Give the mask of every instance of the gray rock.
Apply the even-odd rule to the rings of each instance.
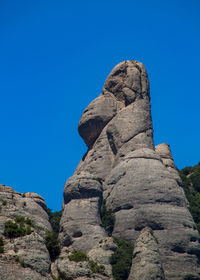
[[[169,144],[165,143],[163,143],[156,146],[155,145],[155,150],[160,156],[163,163],[171,174],[175,177],[174,178],[180,186],[182,186],[182,182],[177,169],[174,162],[171,152],[171,150]]]
[[[100,240],[105,238],[106,234],[104,229],[101,225],[101,219],[100,221],[99,211],[100,203],[99,198],[95,197],[93,198],[75,199],[71,200],[68,204],[65,205],[63,214],[61,220],[61,231],[59,236],[61,241],[63,245],[67,246],[71,246],[75,249],[80,251],[87,252],[93,248]]]
[[[49,222],[47,212],[43,209],[47,209],[46,205],[42,197],[36,194],[32,193],[21,194],[13,190],[12,188],[0,185],[0,201],[1,206],[0,215],[0,235],[2,235],[4,239],[4,254],[1,255],[0,264],[0,279],[7,279],[44,280],[51,279],[49,272],[51,264],[49,254],[44,241],[44,235],[46,234],[46,230],[51,230],[51,226]],[[23,216],[25,219],[29,218],[32,222],[31,226],[32,234],[10,239],[3,235],[6,221],[10,220],[15,222],[15,217]],[[26,228],[28,226],[25,222]]]
[[[154,237],[153,232],[150,228],[144,228],[141,232],[136,242],[133,254],[133,258],[132,267],[129,276],[128,280],[165,280],[163,269],[161,262],[160,255],[157,242],[157,239]]]
[[[113,242],[113,238],[111,237],[107,237],[107,238],[100,240],[98,244],[91,249],[88,254],[88,256],[100,265],[102,265],[105,267],[105,271],[107,275],[112,275],[112,267],[110,263],[110,259],[114,252],[117,248],[117,245]]]
[[[116,113],[118,108],[118,103],[116,99],[111,96],[107,95],[100,95],[100,96],[90,103],[88,107],[84,111],[79,123],[78,129],[79,133],[84,140],[87,145],[91,146],[97,138],[105,126],[113,117]]]
[[[7,259],[9,258],[3,259],[1,256],[0,261],[0,279],[3,280],[27,280],[54,280],[48,275],[46,276],[39,273],[35,271],[30,268],[26,267],[25,268],[21,266],[22,265],[18,263],[13,259]]]
[[[73,252],[69,250],[64,248],[63,249],[58,259],[52,264],[51,269],[51,273],[54,278],[59,279],[59,277],[64,280],[75,280],[73,279],[80,280],[91,280],[95,279],[104,280],[111,280],[111,278],[107,275],[96,272],[91,268],[91,262],[95,261],[88,255],[87,259],[84,261],[72,261],[68,258],[72,253]]]
[[[149,98],[149,83],[147,74],[145,69],[141,62],[133,61],[126,61],[118,64],[111,72],[105,82],[103,90],[103,94],[112,93],[116,98],[127,106],[132,103],[137,99],[142,98]]]
[[[148,77],[145,68],[141,63],[134,61],[126,61],[117,65],[111,72],[105,82],[102,94],[87,107],[82,116],[79,125],[79,132],[89,149],[80,162],[73,176],[67,181],[64,191],[64,210],[61,222],[60,238],[64,246],[68,246],[70,250],[77,249],[87,252],[100,261],[104,253],[99,251],[99,242],[107,236],[101,224],[100,210],[103,199],[105,200],[107,209],[112,211],[115,216],[115,222],[113,235],[131,242],[135,243],[139,236],[143,236],[142,230],[147,227],[152,229],[158,242],[157,246],[151,236],[146,248],[151,251],[155,244],[156,255],[159,259],[157,271],[162,265],[166,279],[173,280],[179,280],[193,271],[194,275],[200,273],[198,261],[200,246],[198,241],[199,237],[195,224],[188,210],[188,203],[184,195],[182,184],[172,157],[170,149],[168,144],[162,144],[154,147]]]

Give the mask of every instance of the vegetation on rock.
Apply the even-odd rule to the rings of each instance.
[[[47,231],[45,238],[45,243],[50,255],[51,260],[55,260],[56,258],[60,253],[60,246],[58,238],[58,234],[54,232]]]
[[[183,188],[186,196],[189,202],[189,209],[197,226],[198,231],[200,232],[200,162],[199,164],[192,167],[186,167],[179,171],[179,173],[183,183]]]
[[[52,212],[52,210],[48,208],[47,211],[47,212],[49,216],[49,220],[51,224],[52,228],[55,233],[59,233],[60,225],[60,220],[62,215],[62,211]]]
[[[7,205],[7,201],[3,199],[2,201],[2,205],[5,206]]]
[[[106,204],[105,199],[102,204],[101,211],[101,218],[102,224],[109,236],[111,236],[113,231],[115,221],[115,217],[111,210],[109,210],[106,208]]]
[[[0,254],[4,253],[4,242],[3,237],[0,237]]]
[[[87,261],[88,261],[89,266],[92,273],[98,273],[104,275],[106,275],[105,271],[105,267],[104,265],[100,265],[96,262],[88,257],[87,254],[81,251],[77,250],[73,250],[71,254],[68,257],[70,261],[78,262]]]
[[[105,266],[103,265],[98,265],[97,262],[96,262],[91,259],[89,259],[89,263],[90,269],[93,273],[99,273],[103,275],[106,275],[105,270]]]
[[[10,238],[16,238],[22,236],[28,235],[31,234],[32,231],[31,226],[33,226],[33,223],[31,219],[30,218],[26,218],[23,216],[18,216],[15,218],[15,222],[14,222],[10,220],[6,221],[3,235]]]
[[[77,250],[73,250],[72,252],[68,257],[70,261],[79,262],[83,261],[87,261],[88,259],[87,254],[81,251]]]
[[[133,248],[132,244],[130,243],[115,237],[114,236],[114,241],[117,245],[118,247],[117,249],[111,257],[110,262],[112,266],[112,270],[113,276],[115,280],[125,280],[128,278],[131,267],[132,262]]]
[[[189,274],[185,276],[183,280],[200,280],[200,277],[194,276],[196,275]]]

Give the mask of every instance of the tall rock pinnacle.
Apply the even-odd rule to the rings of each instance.
[[[154,147],[148,77],[144,66],[136,61],[126,61],[117,65],[112,71],[106,80],[101,95],[88,105],[83,114],[79,123],[79,133],[89,148],[80,162],[74,174],[66,183],[64,190],[64,210],[61,222],[60,238],[64,246],[91,253],[100,241],[106,238],[107,234],[102,226],[100,215],[100,210],[102,203],[115,215],[115,222],[112,235],[136,244],[138,250],[142,239],[142,248],[147,248],[147,252],[151,252],[152,248],[156,248],[155,259],[159,258],[157,270],[163,278],[172,280],[189,279],[189,274],[199,278],[200,268],[198,263],[200,254],[199,235],[193,220],[189,212],[179,176],[172,158],[169,145],[163,144]],[[141,280],[136,275],[143,275],[132,267],[128,280],[136,279]],[[134,253],[133,258],[133,267],[136,263],[137,270],[142,269],[138,263],[142,263]],[[154,238],[149,233],[145,235],[148,230],[152,230]],[[146,236],[150,239],[149,243],[145,240]],[[162,279],[148,277],[144,279]]]

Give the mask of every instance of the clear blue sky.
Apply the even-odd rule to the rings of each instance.
[[[0,0],[0,103],[1,107],[0,144],[0,183],[8,185],[20,192],[32,191],[38,193],[44,197],[48,207],[54,210],[61,209],[63,187],[65,182],[73,173],[79,161],[86,150],[86,146],[78,134],[77,128],[80,117],[86,106],[101,93],[104,82],[108,74],[116,64],[124,60],[134,59],[143,62],[147,69],[149,75],[151,90],[152,112],[155,144],[166,142],[170,144],[177,167],[181,169],[185,166],[197,164],[200,159],[199,141],[200,137],[199,123],[200,85],[200,0],[174,0],[158,1],[152,0],[108,1],[27,0]]]

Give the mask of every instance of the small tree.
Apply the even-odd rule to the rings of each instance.
[[[60,247],[59,243],[58,236],[55,232],[50,232],[49,230],[46,234],[45,239],[45,243],[50,255],[51,260],[55,260],[56,258],[60,253]]]

